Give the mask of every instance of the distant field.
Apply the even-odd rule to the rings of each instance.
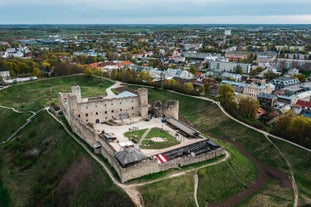
[[[40,81],[30,82],[25,84],[21,84],[15,85],[11,87],[0,92],[0,104],[7,106],[14,107],[20,110],[27,111],[31,110],[35,111],[48,106],[52,102],[58,103],[58,92],[71,92],[71,86],[80,85],[81,89],[82,96],[94,96],[105,95],[106,93],[105,89],[114,83],[104,79],[92,78],[88,78],[82,75],[76,75],[63,78],[58,78],[48,79]]]

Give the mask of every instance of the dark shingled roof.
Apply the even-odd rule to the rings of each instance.
[[[122,167],[126,167],[131,164],[142,160],[146,158],[146,156],[144,155],[139,151],[133,148],[128,148],[124,150],[116,153],[115,156],[119,162],[122,166]]]

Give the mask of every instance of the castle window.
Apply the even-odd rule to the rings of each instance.
[[[86,113],[85,116],[88,117],[88,113]]]
[[[108,104],[105,104],[105,108],[107,105]]]
[[[98,112],[96,112],[96,115],[98,115]]]
[[[122,103],[123,102],[120,102],[120,106]]]
[[[105,111],[105,114],[107,114],[107,111]]]
[[[122,111],[122,109],[119,110]]]
[[[113,103],[110,104],[113,105]]]
[[[86,122],[88,122],[88,119],[86,119]]]
[[[80,114],[78,116],[80,119]]]
[[[134,107],[132,107],[132,110],[134,110]]]
[[[88,109],[88,106],[86,106],[86,109]]]
[[[105,117],[106,120],[109,118]]]
[[[112,113],[114,113],[114,110],[111,110]]]

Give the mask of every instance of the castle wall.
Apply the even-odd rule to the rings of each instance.
[[[148,111],[148,96],[147,89],[140,89],[138,97],[130,97],[119,99],[112,99],[94,98],[90,99],[86,102],[83,101],[79,95],[81,90],[77,87],[73,87],[73,93],[59,93],[60,107],[62,111],[73,131],[83,139],[92,147],[95,142],[100,142],[102,146],[101,151],[102,154],[114,168],[123,182],[146,175],[163,171],[170,169],[208,160],[224,154],[225,150],[221,148],[215,150],[207,153],[192,157],[193,156],[182,157],[160,164],[159,164],[156,158],[148,158],[132,166],[123,169],[114,156],[116,152],[112,146],[104,139],[101,139],[89,124],[96,123],[96,119],[100,119],[100,122],[113,119],[114,118],[119,118],[119,114],[122,112],[128,112],[129,116],[138,116],[147,117]],[[178,119],[179,101],[168,101],[163,108],[163,113],[168,117]]]
[[[123,182],[146,175],[155,173],[168,170],[170,169],[177,168],[188,165],[208,160],[224,154],[225,152],[224,148],[219,148],[219,149],[193,157],[192,156],[182,157],[175,159],[165,163],[159,164],[158,163],[157,159],[151,159],[153,160],[148,159],[141,162],[133,166],[128,167],[126,168],[122,168],[120,167],[122,173],[120,177],[121,181]]]
[[[179,105],[179,101],[175,100],[170,100],[166,102],[165,103],[163,107],[163,114],[168,118],[176,118],[174,119],[178,120]]]
[[[224,154],[225,150],[221,148],[215,150],[207,153],[192,157],[193,156],[182,157],[175,159],[165,163],[159,164],[156,158],[150,158],[142,161],[132,166],[123,169],[114,156],[116,152],[112,146],[106,141],[98,136],[91,127],[90,127],[77,118],[72,117],[69,121],[73,131],[77,134],[83,139],[91,146],[96,142],[100,142],[102,146],[101,153],[108,161],[113,167],[119,175],[121,181],[123,182],[140,177],[146,175],[168,170],[174,168],[178,168],[187,165],[208,160]]]
[[[94,100],[86,102],[80,103],[78,107],[78,111],[74,114],[86,122],[94,123],[99,122],[104,122],[110,120],[116,119],[120,119],[120,114],[125,112],[128,113],[129,117],[138,116],[140,116],[139,104],[139,100],[138,97],[127,97],[129,98],[115,99],[104,99]]]

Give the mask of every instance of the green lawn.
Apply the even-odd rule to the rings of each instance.
[[[72,76],[60,78],[44,79],[44,80],[15,85],[7,89],[0,91],[0,104],[3,105],[13,107],[20,110],[25,111],[36,111],[47,106],[52,102],[58,103],[58,92],[71,92],[71,86],[80,85],[82,94],[82,96],[94,96],[105,95],[106,93],[105,89],[112,85],[113,83],[107,80],[98,78],[86,77],[82,75],[76,75]]]
[[[131,138],[136,137],[137,141],[141,139],[142,135],[146,132],[147,129],[140,129],[142,130],[130,131],[125,133],[124,136],[125,136],[129,139],[133,139]]]
[[[11,136],[14,132],[26,122],[27,118],[28,118],[33,114],[29,113],[17,113],[9,109],[0,108],[0,124],[1,128],[0,133],[0,142],[4,141],[5,140]]]
[[[1,173],[1,177],[6,188],[10,193],[11,206],[132,206],[131,202],[127,195],[113,184],[106,172],[94,161],[90,158],[83,149],[67,135],[60,125],[53,120],[46,112],[41,112],[34,120],[31,124],[26,127],[16,138],[16,140],[4,145],[0,147],[1,158],[2,162]],[[33,150],[37,150],[38,154],[31,154]]]
[[[176,138],[172,136],[167,132],[159,128],[152,128],[150,132],[147,135],[140,146],[141,148],[146,149],[162,149],[166,148],[179,144],[180,142],[176,140]],[[164,139],[166,141],[160,142],[156,142],[151,140],[152,138],[156,138],[154,137],[159,137]]]

